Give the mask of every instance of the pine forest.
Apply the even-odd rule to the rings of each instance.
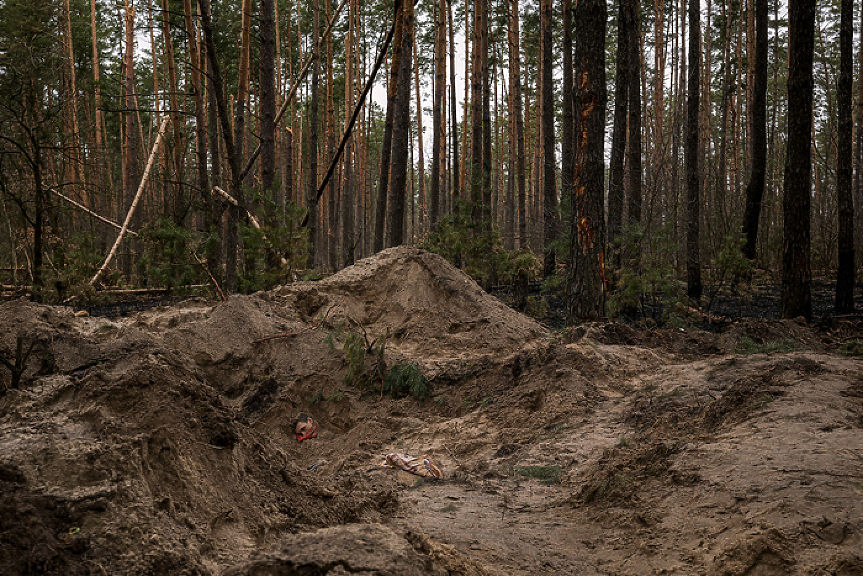
[[[859,41],[863,12],[850,0],[559,0],[419,0],[122,0],[0,0],[0,282],[4,293],[56,304],[97,298],[100,294],[195,290],[219,298],[327,275],[386,248],[407,245],[438,252],[486,287],[537,285],[563,299],[567,321],[620,315],[635,316],[708,305],[718,292],[765,280],[778,286],[781,317],[812,319],[812,278],[828,282],[835,314],[852,313],[863,244],[863,43]]]

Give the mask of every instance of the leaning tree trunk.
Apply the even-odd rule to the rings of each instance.
[[[814,28],[815,20],[815,3],[810,0],[789,0],[789,30],[788,109],[795,112],[788,115],[787,149],[784,172],[783,210],[784,224],[780,313],[783,318],[794,318],[802,316],[811,321],[810,217],[811,151]]]

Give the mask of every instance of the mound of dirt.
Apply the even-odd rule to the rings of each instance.
[[[325,316],[329,326],[364,332],[371,339],[383,338],[402,355],[418,359],[472,357],[478,354],[499,356],[517,351],[545,336],[546,330],[535,321],[511,309],[484,291],[467,275],[436,254],[412,248],[400,247],[383,251],[321,281],[292,284],[275,291],[274,296],[296,310],[306,322]]]
[[[320,282],[307,282],[220,302],[192,300],[115,319],[81,316],[70,309],[16,301],[0,304],[0,355],[21,368],[20,384],[11,389],[10,370],[0,365],[0,569],[2,574],[458,574],[861,574],[863,452],[863,361],[837,353],[861,339],[859,326],[841,325],[826,333],[798,322],[746,321],[717,333],[592,323],[557,335],[501,304],[441,258],[421,250],[390,249]],[[364,343],[366,370],[409,359],[430,378],[427,399],[387,396],[378,378],[361,387],[347,377],[357,361],[346,351],[348,340]],[[445,475],[438,482],[383,466],[390,452],[430,457]],[[318,438],[297,443],[290,424],[300,411],[312,414],[320,426]]]

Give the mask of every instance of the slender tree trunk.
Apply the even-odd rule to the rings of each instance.
[[[327,245],[328,268],[334,271],[338,269],[338,243],[339,218],[338,201],[339,188],[335,179],[331,179],[330,183],[327,188],[328,206]],[[327,58],[327,165],[331,162],[335,155],[335,138],[336,124],[334,94],[333,48],[332,35],[328,34],[326,38]],[[332,11],[330,2],[326,3],[326,18],[329,23]]]
[[[410,125],[411,71],[413,47],[413,2],[410,0],[402,3],[403,32],[397,81],[397,90],[393,120],[391,182],[387,211],[388,233],[388,246],[397,246],[405,243],[405,207],[407,191],[407,173]]]
[[[103,136],[105,131],[102,108],[100,69],[100,57],[98,45],[98,31],[96,17],[96,0],[90,0],[91,12],[90,14],[94,89],[94,137],[95,147],[93,155],[95,159],[96,184],[102,189],[103,194],[107,194],[106,177],[108,168]],[[99,199],[102,213],[108,213],[109,199],[100,194]],[[107,238],[103,232],[99,237],[102,243],[107,244]]]
[[[275,127],[276,105],[276,82],[275,78],[276,60],[275,0],[260,0],[260,23],[259,27],[260,45],[259,79],[260,85],[260,119],[261,132],[260,136],[261,154],[261,186],[265,194],[275,194],[273,187],[275,182],[276,166],[276,131]]]
[[[605,0],[578,0],[575,11],[576,35],[580,42],[577,58],[577,100],[578,134],[576,166],[576,177],[572,191],[571,204],[574,210],[570,236],[570,263],[567,281],[567,297],[568,319],[570,323],[579,318],[597,318],[605,314],[604,297],[605,265],[604,258],[604,161],[606,90],[605,69],[605,41],[607,10]]]
[[[316,266],[319,249],[319,227],[317,193],[318,171],[318,128],[319,124],[318,109],[319,76],[320,62],[319,38],[320,34],[320,0],[314,0],[312,39],[312,74],[309,112],[309,169],[306,202],[308,213],[308,230],[310,246],[307,263],[307,268],[312,269]]]
[[[420,229],[423,225],[423,215],[426,209],[425,163],[424,154],[422,115],[423,117],[422,97],[420,88],[419,73],[419,62],[417,56],[417,42],[412,41],[412,54],[414,65],[414,82],[416,94],[416,105],[417,135],[416,139],[418,152],[418,178],[419,176],[418,188],[419,204],[420,208],[418,218]],[[412,227],[411,232],[411,236],[419,236],[416,229]],[[413,209],[411,215],[412,219],[415,213]],[[409,236],[409,242],[414,241]],[[413,161],[411,165],[413,169]]]
[[[172,121],[173,133],[173,142],[174,194],[171,210],[172,219],[180,226],[189,210],[190,204],[185,194],[184,187],[182,183],[184,172],[183,152],[184,148],[183,139],[184,126],[181,120],[173,43],[170,31],[170,14],[168,0],[162,0],[162,29],[166,63],[168,68],[170,113]]]
[[[554,245],[558,237],[558,208],[556,182],[556,166],[553,93],[552,24],[552,9],[551,0],[540,0],[540,22],[542,54],[542,72],[541,76],[543,157],[543,226],[544,278],[555,274],[556,264],[556,257]]]
[[[211,233],[215,231],[218,223],[215,207],[212,196],[209,192],[209,183],[207,151],[207,141],[205,115],[205,107],[201,74],[201,60],[192,10],[191,0],[184,0],[184,11],[186,34],[191,65],[191,75],[195,112],[196,156],[196,180],[200,202],[204,209],[204,227],[207,232]],[[215,243],[210,243],[214,247],[208,249],[207,260],[211,264],[216,261],[217,255]]]
[[[240,156],[235,148],[234,137],[228,110],[225,101],[223,80],[220,66],[216,53],[212,24],[212,16],[210,0],[199,0],[204,38],[208,56],[209,74],[211,81],[211,93],[214,100],[225,148],[226,155],[231,172],[231,184],[232,196],[237,199],[236,193],[240,188]],[[227,232],[225,236],[226,254],[226,288],[230,291],[236,291],[237,221],[238,207],[230,205]],[[214,132],[217,126],[211,124]],[[214,157],[214,167],[218,165]]]
[[[853,32],[853,0],[842,0],[841,7],[840,42],[840,71],[838,83],[838,100],[839,116],[837,170],[837,194],[839,218],[838,249],[838,265],[835,308],[838,314],[854,312],[855,259],[854,254],[854,210],[852,188],[853,165],[852,156],[852,135],[853,131],[852,116]]]
[[[450,63],[450,88],[451,138],[451,157],[452,161],[451,176],[452,182],[451,186],[452,190],[452,196],[448,198],[446,210],[451,210],[452,197],[459,196],[462,192],[460,176],[461,172],[459,158],[459,132],[457,119],[455,68],[455,53],[454,30],[454,23],[452,15],[452,1],[450,0],[447,4],[449,27],[449,33],[450,49],[449,53]]]
[[[642,221],[642,139],[641,132],[642,120],[641,85],[639,81],[641,77],[641,58],[639,12],[639,0],[625,0],[628,11],[627,21],[629,25],[630,38],[628,44],[629,51],[628,66],[628,116],[629,120],[628,135],[629,190],[628,221],[630,225],[640,225]],[[639,254],[635,254],[636,261],[640,260]]]
[[[686,145],[685,158],[686,168],[688,220],[687,231],[687,293],[690,298],[700,300],[702,293],[700,258],[700,196],[699,135],[700,73],[701,57],[700,44],[701,40],[700,13],[700,0],[689,0],[689,20],[690,34],[688,79]]]
[[[394,38],[390,74],[387,91],[387,108],[381,152],[381,161],[379,181],[379,190],[376,209],[374,244],[374,251],[378,252],[385,247],[386,216],[388,211],[387,206],[389,192],[391,160],[393,141],[393,129],[398,77],[404,34],[403,4],[402,0],[396,0],[395,7],[396,30]]]
[[[490,109],[492,97],[490,86],[491,74],[489,63],[489,0],[480,0],[482,5],[481,16],[481,44],[480,48],[481,58],[482,101],[482,218],[485,229],[490,230],[493,224],[492,219],[492,142],[491,134],[492,130]]]
[[[445,171],[446,143],[442,136],[443,128],[445,121],[442,117],[442,107],[446,93],[445,73],[446,69],[446,24],[447,4],[446,0],[440,0],[437,6],[435,44],[433,123],[433,136],[432,149],[433,155],[430,188],[430,198],[429,229],[433,231],[440,216],[442,175]]]
[[[352,162],[353,145],[352,137],[346,144],[343,165],[343,189],[341,206],[342,212],[341,216],[342,224],[341,244],[342,262],[343,266],[351,266],[355,260],[355,232],[354,228],[355,216],[355,193],[354,176]],[[345,58],[346,66],[345,70],[344,125],[346,129],[349,124],[352,111],[354,107],[353,95],[354,87],[354,54],[355,20],[357,16],[357,0],[351,0],[347,35],[345,45],[346,54]]]
[[[857,85],[856,122],[855,168],[854,187],[854,193],[856,209],[857,213],[861,213],[861,207],[863,207],[863,81],[858,80]],[[858,60],[858,78],[863,78],[863,42],[861,42],[859,47]],[[859,225],[855,231],[859,237],[862,228]],[[863,30],[863,11],[861,11],[861,30]],[[859,238],[856,240],[859,247],[861,244]]]
[[[750,178],[746,191],[746,203],[743,221],[743,232],[745,236],[745,243],[743,247],[743,256],[754,261],[756,254],[757,240],[761,208],[765,185],[767,153],[766,112],[767,72],[768,60],[767,56],[768,40],[768,11],[767,0],[755,0],[755,62],[752,92],[752,101],[750,113],[750,138],[752,144]]]
[[[572,0],[562,0],[563,52],[562,122],[561,139],[561,200],[569,208],[562,211],[571,220],[574,216],[574,207],[572,203],[575,172],[575,136],[576,130],[573,106],[573,51],[572,28]]]
[[[68,93],[64,100],[68,116],[68,121],[71,129],[70,140],[69,160],[72,166],[72,172],[74,183],[73,189],[78,197],[87,204],[87,189],[84,172],[82,168],[81,145],[81,138],[78,115],[78,97],[73,40],[71,22],[71,13],[69,0],[64,0],[63,8],[64,28],[63,34],[68,68]]]
[[[615,68],[615,80],[614,113],[609,174],[608,240],[612,243],[617,242],[622,231],[624,194],[625,159],[627,135],[627,107],[630,69],[628,65],[629,42],[631,34],[626,5],[627,0],[618,0],[617,62]],[[615,265],[620,265],[620,254],[618,248],[613,249]]]
[[[788,132],[784,176],[783,212],[784,228],[782,270],[782,290],[780,306],[781,316],[785,318],[805,317],[809,321],[812,316],[810,284],[811,280],[810,245],[810,215],[811,157],[814,28],[815,24],[815,3],[808,0],[789,0],[789,30],[788,109],[795,112],[788,115]]]
[[[512,96],[514,103],[514,109],[517,145],[517,184],[518,208],[517,212],[518,224],[518,247],[524,250],[527,246],[527,202],[526,179],[526,162],[520,65],[520,57],[519,4],[518,0],[509,0],[510,9],[509,32],[509,67]]]
[[[126,148],[124,152],[125,164],[124,197],[124,213],[130,207],[136,193],[140,176],[140,168],[138,164],[139,148],[139,142],[136,127],[136,108],[134,66],[134,30],[135,8],[129,4],[127,0],[125,6],[126,41],[125,60],[125,101],[127,110],[125,118],[126,142]],[[133,259],[131,253],[126,253],[122,260],[123,272],[127,279],[131,279]]]
[[[482,17],[483,5],[483,0],[475,0],[474,4],[473,33],[471,52],[471,121],[471,169],[470,188],[471,218],[474,223],[482,222],[483,183],[482,144],[483,129],[482,122],[482,81],[482,33],[483,21]]]

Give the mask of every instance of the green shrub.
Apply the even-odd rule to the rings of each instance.
[[[615,281],[611,291],[608,307],[611,316],[641,316],[661,323],[669,320],[682,296],[683,286],[677,279],[674,267],[677,246],[673,236],[673,229],[669,224],[647,236],[640,225],[627,226],[616,241],[617,249],[621,255],[621,265],[611,271]]]
[[[142,278],[147,285],[170,288],[204,282],[205,274],[199,263],[194,260],[193,253],[200,247],[201,238],[191,231],[177,224],[173,220],[165,217],[143,227],[139,235],[145,249],[138,263],[138,269]]]
[[[516,468],[516,471],[519,475],[536,479],[545,484],[557,484],[561,481],[563,473],[560,465],[533,465],[531,466],[524,466]]]
[[[415,363],[402,363],[395,364],[392,368],[388,370],[384,379],[383,391],[389,394],[394,398],[400,398],[410,395],[421,402],[430,394],[430,384],[428,379]]]

